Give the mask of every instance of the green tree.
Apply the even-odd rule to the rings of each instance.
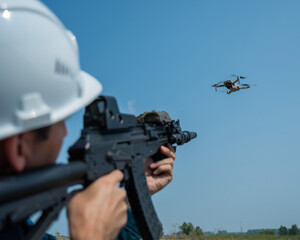
[[[184,222],[181,226],[178,227],[182,230],[182,233],[186,235],[190,235],[195,231],[194,227],[192,223],[188,223]]]
[[[290,227],[292,228],[288,230],[288,234],[291,235],[295,235],[299,234],[299,230],[296,224],[295,224]]]
[[[180,226],[179,227],[182,231],[184,234],[188,235],[189,231],[188,226],[189,225],[185,222]]]
[[[189,235],[195,231],[193,224],[191,223],[192,222],[188,223],[188,235]]]
[[[282,236],[288,235],[288,229],[284,226],[281,225],[279,229],[279,235]]]
[[[202,236],[203,234],[203,233],[202,229],[198,226],[196,226],[195,230],[195,234],[198,236]]]

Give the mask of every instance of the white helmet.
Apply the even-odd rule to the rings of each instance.
[[[46,7],[38,1],[32,0],[23,1],[9,0],[0,0],[0,140],[12,135],[26,131],[50,125],[64,119],[76,111],[90,103],[93,99],[99,95],[102,90],[101,84],[94,78],[80,69],[78,49],[75,36],[69,31],[64,26],[54,14]]]

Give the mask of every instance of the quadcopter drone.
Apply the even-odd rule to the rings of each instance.
[[[238,90],[250,88],[250,85],[248,84],[240,84],[240,80],[240,79],[244,79],[247,77],[233,75],[231,76],[235,76],[237,79],[235,81],[229,80],[227,80],[223,82],[222,81],[216,84],[215,84],[211,86],[215,88],[215,91],[217,91],[217,88],[220,87],[226,87],[228,89],[227,94],[229,94],[233,92],[240,91]],[[238,82],[239,84],[237,84]]]

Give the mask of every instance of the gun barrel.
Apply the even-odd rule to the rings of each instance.
[[[169,138],[170,143],[172,144],[176,143],[177,145],[181,145],[188,142],[193,139],[197,137],[197,133],[196,132],[182,131],[182,132],[174,134],[172,134]]]

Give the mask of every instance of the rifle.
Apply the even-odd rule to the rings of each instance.
[[[23,222],[36,212],[41,211],[42,213],[36,223],[25,232],[25,239],[40,240],[51,223],[56,220],[60,211],[68,202],[70,198],[67,188],[80,183],[84,188],[100,177],[116,169],[122,170],[124,174],[124,179],[121,184],[126,188],[128,198],[139,230],[144,240],[158,240],[161,234],[162,227],[152,203],[145,177],[143,159],[151,155],[154,161],[158,161],[164,158],[159,149],[161,145],[174,144],[181,145],[196,137],[196,132],[181,131],[180,122],[172,120],[166,112],[158,112],[154,111],[143,114],[137,117],[133,115],[120,113],[115,97],[100,96],[92,103],[86,107],[84,118],[84,127],[78,140],[69,149],[69,161],[67,165],[58,164],[28,171],[21,174],[0,179],[0,232],[11,228]]]

